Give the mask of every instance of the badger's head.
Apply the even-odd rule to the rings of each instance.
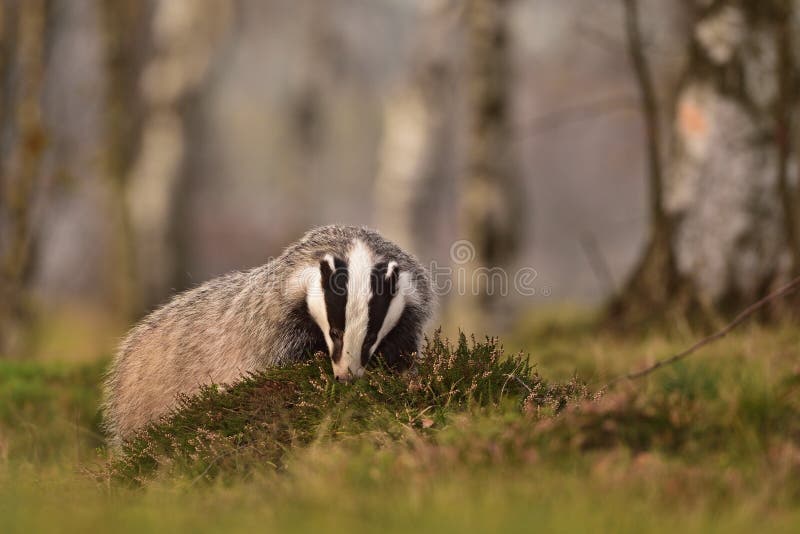
[[[365,367],[385,336],[397,325],[411,291],[411,280],[410,273],[400,271],[397,262],[387,258],[375,258],[369,248],[361,241],[356,241],[344,259],[327,253],[320,261],[318,273],[314,273],[313,282],[308,289],[307,302],[310,314],[322,331],[332,363],[334,375],[338,381],[346,382],[363,375]]]

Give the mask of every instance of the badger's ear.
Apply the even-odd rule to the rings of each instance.
[[[324,286],[328,285],[331,278],[335,269],[335,260],[333,256],[327,253],[320,261],[320,267],[321,279]]]
[[[321,283],[324,289],[335,292],[338,296],[346,294],[348,277],[347,264],[341,259],[328,254],[320,260],[320,265]]]
[[[396,261],[390,261],[387,265],[386,269],[386,273],[384,278],[384,282],[388,290],[388,294],[395,295],[397,290],[399,277],[399,267]]]

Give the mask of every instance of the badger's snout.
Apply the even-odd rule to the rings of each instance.
[[[348,383],[352,381],[353,377],[351,373],[346,373],[348,374],[336,375],[335,374],[335,378],[337,382],[342,383]]]
[[[342,383],[349,383],[358,378],[362,377],[365,371],[365,370],[362,366],[354,371],[348,368],[343,371],[339,371],[334,368],[334,375],[337,382]]]
[[[310,271],[306,297],[308,312],[316,323],[328,348],[336,381],[347,384],[365,373],[364,369],[375,351],[379,349],[387,336],[392,333],[391,343],[381,352],[413,353],[418,345],[420,335],[416,327],[392,332],[402,319],[425,319],[427,315],[415,287],[416,281],[427,283],[423,270],[416,270],[414,260],[399,251],[373,247],[365,239],[354,239],[345,247],[334,247],[319,259],[319,270],[310,265],[304,272]]]

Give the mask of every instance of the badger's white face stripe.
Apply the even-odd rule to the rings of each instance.
[[[361,376],[363,369],[361,361],[361,352],[367,332],[369,313],[369,303],[371,296],[371,282],[372,270],[375,260],[370,250],[363,242],[356,240],[348,254],[347,263],[348,272],[347,289],[347,298],[345,314],[345,328],[341,360],[334,364],[334,372],[337,376],[346,375],[348,370],[355,376]]]
[[[310,315],[321,329],[328,347],[329,353],[333,350],[333,342],[329,335],[330,327],[328,320],[323,288],[321,282],[321,274],[318,268],[312,268],[304,269],[301,273],[303,281],[306,285],[306,301]],[[331,257],[331,265],[333,260]]]
[[[387,312],[377,336],[376,340],[370,348],[370,355],[373,355],[380,343],[385,337],[397,324],[405,308],[406,298],[413,292],[413,286],[411,282],[411,275],[407,272],[403,272],[399,274],[397,292],[390,304]],[[396,262],[390,262],[387,272],[387,278],[391,276],[392,270],[397,268]]]
[[[329,254],[323,257],[311,274],[303,273],[306,283],[306,301],[309,313],[322,332],[331,358],[334,373],[338,380],[361,376],[367,363],[387,336],[397,325],[407,304],[416,300],[411,272],[400,272],[398,263],[375,256],[370,248],[363,241],[355,240],[343,259]]]

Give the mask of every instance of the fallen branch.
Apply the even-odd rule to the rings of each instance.
[[[757,312],[773,302],[789,295],[800,289],[800,276],[786,285],[751,305],[737,315],[733,321],[717,332],[700,340],[685,350],[666,359],[658,361],[646,368],[617,377],[606,384],[600,391],[604,391],[625,380],[632,381],[648,375],[661,368],[675,363],[682,360],[705,346],[726,336]]]

